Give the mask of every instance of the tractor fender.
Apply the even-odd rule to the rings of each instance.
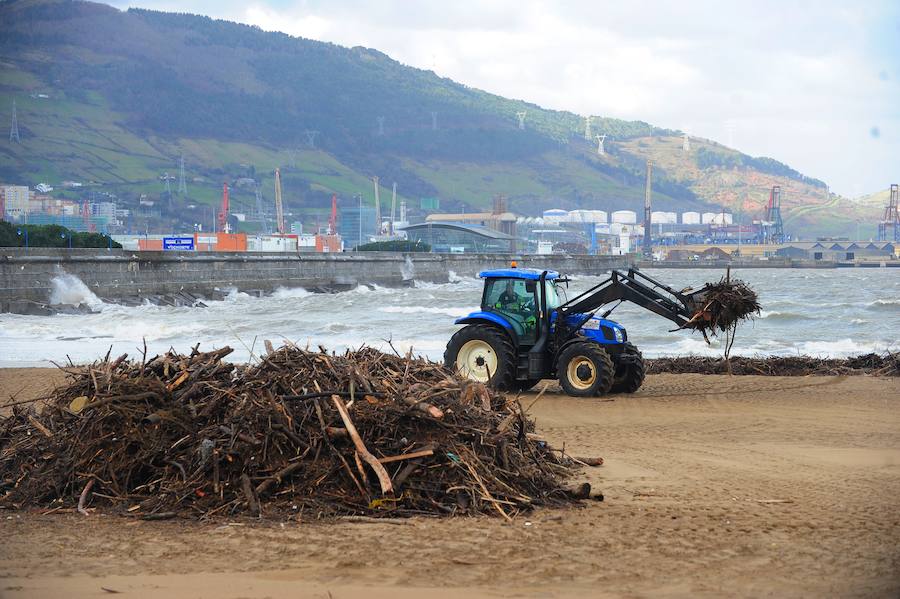
[[[479,311],[470,314],[455,321],[455,324],[486,324],[498,327],[507,332],[510,336],[514,346],[518,346],[518,336],[510,323],[506,319],[499,315],[490,312]]]
[[[596,338],[582,335],[576,335],[564,343],[558,348],[553,356],[554,363],[560,354],[570,345],[578,343],[587,342],[596,344],[610,354],[610,350],[615,351],[609,342],[603,343],[598,342]]]

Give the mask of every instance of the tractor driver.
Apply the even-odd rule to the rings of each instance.
[[[498,298],[495,307],[511,315],[515,315],[515,319],[522,325],[524,336],[531,336],[534,332],[536,328],[536,320],[535,305],[533,296],[527,293],[527,284],[525,288],[526,293],[522,294],[518,293],[517,288],[516,281],[508,280],[505,285],[505,288]],[[519,281],[518,289],[522,291],[522,283]]]
[[[501,294],[495,307],[502,309],[516,312],[520,311],[520,298],[515,290],[514,281],[508,280],[505,289]]]

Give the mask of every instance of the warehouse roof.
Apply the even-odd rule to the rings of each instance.
[[[455,230],[467,232],[487,238],[498,240],[514,240],[513,236],[479,225],[472,225],[467,223],[449,222],[430,222],[414,224],[404,227],[403,231],[422,231],[430,229],[436,229]]]

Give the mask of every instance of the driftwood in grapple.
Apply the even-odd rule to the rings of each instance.
[[[508,517],[540,505],[560,505],[574,500],[564,480],[577,465],[530,434],[534,427],[518,403],[473,382],[454,377],[437,364],[365,348],[339,356],[284,347],[265,356],[258,364],[238,366],[221,361],[231,350],[183,355],[171,353],[140,361],[106,360],[84,367],[67,369],[69,380],[40,407],[17,405],[9,417],[0,417],[0,507],[103,508],[142,518],[227,516],[241,513],[266,516],[301,514],[307,518],[334,515],[397,516],[489,513]]]
[[[720,358],[692,356],[684,357],[665,357],[646,360],[647,372],[652,374],[669,373],[681,374],[686,373],[785,376],[824,375],[852,375],[869,374],[877,376],[900,376],[900,354],[892,354],[880,355],[871,353],[844,359],[825,359],[806,356],[773,356],[756,358],[746,357],[732,357],[727,361]]]
[[[689,322],[682,327],[701,331],[705,335],[710,334],[715,335],[719,332],[730,333],[738,323],[751,317],[759,312],[761,308],[756,292],[741,280],[731,280],[729,276],[715,283],[707,283],[696,295],[702,298],[700,308]]]

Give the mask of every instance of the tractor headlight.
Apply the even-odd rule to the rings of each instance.
[[[622,329],[618,328],[614,328],[614,332],[616,341],[620,343],[624,342],[624,334]]]
[[[601,325],[599,320],[591,318],[582,325],[582,328],[586,329],[599,330]]]

